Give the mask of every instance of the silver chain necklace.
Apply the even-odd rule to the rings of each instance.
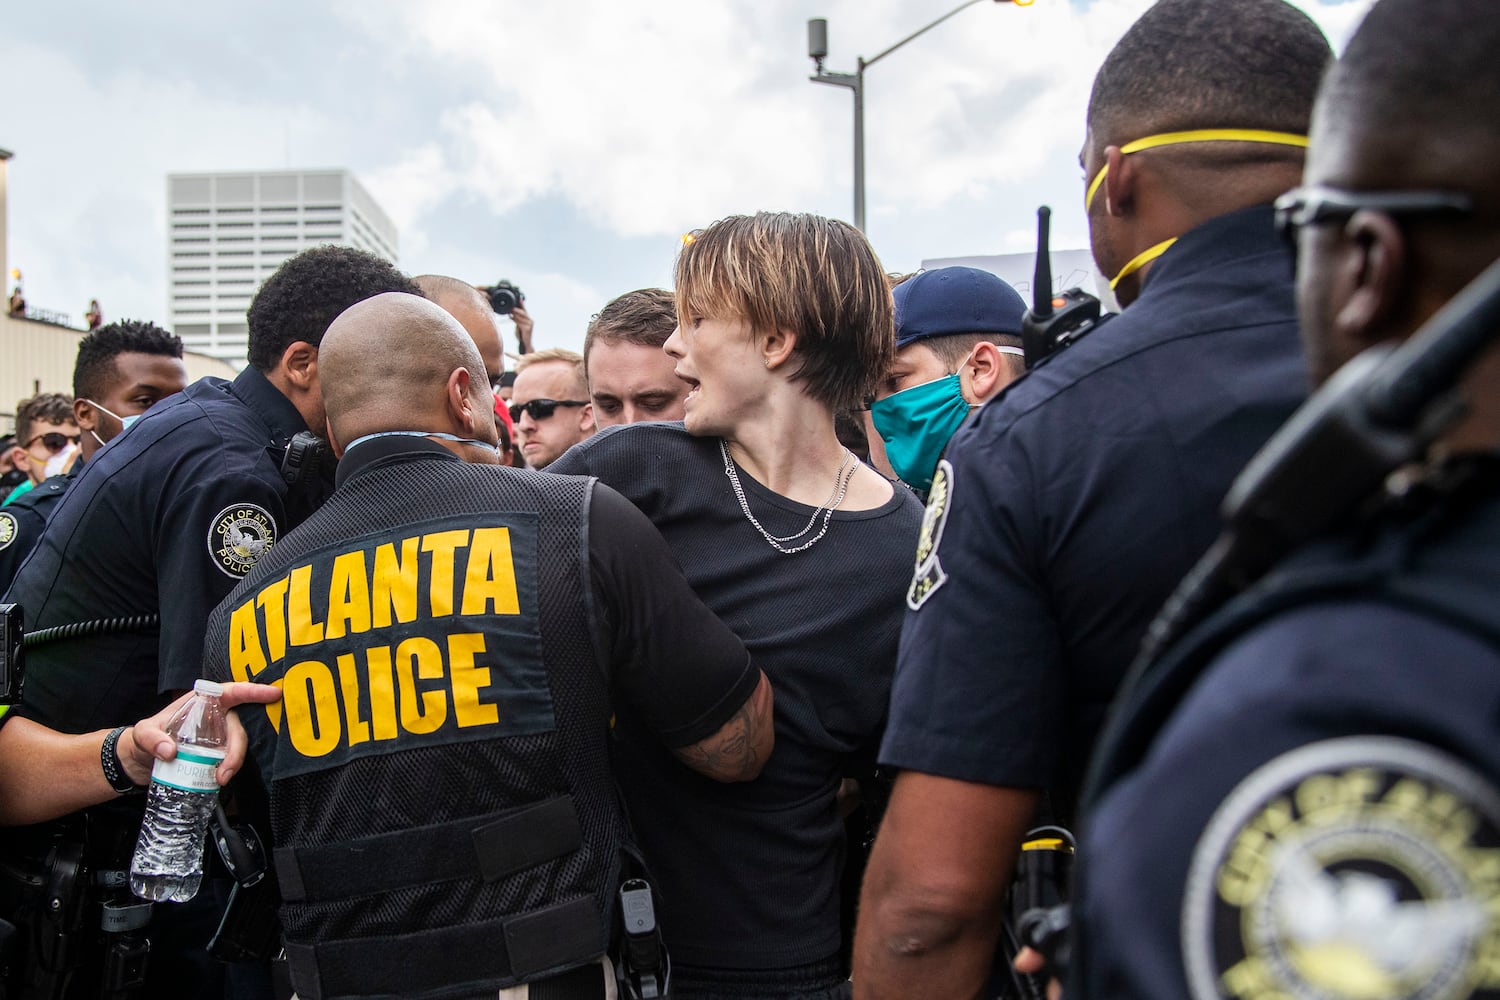
[[[808,549],[822,538],[827,532],[833,511],[842,503],[856,467],[850,464],[853,456],[849,449],[844,449],[844,458],[836,473],[834,489],[825,505],[815,510],[807,525],[801,531],[789,536],[774,536],[764,528],[751,511],[734,463],[728,451],[726,442],[720,438],[721,454],[724,460],[724,468],[744,515],[770,545],[782,554],[794,554]],[[817,521],[819,513],[823,515],[823,524],[817,535],[800,545],[790,548],[784,547],[783,543],[794,541],[807,534]]]

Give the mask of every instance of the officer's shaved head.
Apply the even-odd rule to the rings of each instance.
[[[346,309],[329,327],[318,352],[324,402],[333,439],[344,444],[366,434],[392,430],[417,430],[452,433],[494,442],[493,406],[485,365],[472,339],[454,317],[431,301],[416,295],[392,292],[375,296]],[[477,425],[471,429],[455,426],[448,398],[449,377],[458,369],[467,370],[467,393]]]
[[[488,298],[474,286],[455,278],[443,275],[427,274],[418,276],[414,280],[426,296],[456,318],[474,341],[483,359],[490,384],[497,382],[503,367],[503,351],[500,334],[496,321],[497,317]]]

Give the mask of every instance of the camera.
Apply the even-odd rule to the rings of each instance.
[[[510,315],[516,307],[525,301],[524,293],[515,285],[507,280],[502,280],[483,290],[487,295],[495,313],[502,315]]]

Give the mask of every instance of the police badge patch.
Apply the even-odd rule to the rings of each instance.
[[[271,514],[262,507],[252,504],[234,504],[224,509],[213,519],[207,539],[208,550],[215,565],[228,576],[241,579],[248,573],[260,556],[273,546],[277,538],[277,526]]]
[[[928,495],[928,500],[921,525],[916,553],[914,575],[907,594],[907,606],[917,611],[929,597],[946,582],[947,578],[938,557],[938,551],[950,506],[953,476],[952,466],[946,459],[938,463]]]
[[[1320,1000],[1429,1000],[1500,994],[1500,791],[1469,766],[1429,746],[1391,737],[1351,737],[1307,745],[1271,761],[1246,778],[1221,805],[1195,849],[1184,894],[1182,935],[1189,987],[1195,999],[1263,997]]]
[[[0,550],[3,550],[13,543],[18,534],[18,522],[14,515],[8,512],[0,511]]]

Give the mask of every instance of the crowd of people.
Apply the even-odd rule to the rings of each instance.
[[[147,322],[103,322],[81,340],[72,393],[24,400],[0,457],[0,592],[25,612],[25,696],[0,723],[0,995],[365,998],[990,998],[1049,987],[1070,997],[1457,997],[1497,992],[1500,648],[1500,269],[1500,134],[1483,108],[1500,104],[1499,22],[1471,0],[1378,0],[1337,61],[1318,26],[1285,0],[1157,0],[1123,36],[1095,75],[1080,157],[1093,253],[1122,308],[1042,360],[1023,299],[995,275],[963,266],[892,276],[859,230],[827,217],[769,212],[721,218],[682,245],[673,287],[621,294],[589,322],[582,354],[532,344],[530,319],[512,372],[485,289],[331,245],[293,256],[259,289],[248,311],[249,365],[236,379],[186,382],[179,339]],[[260,831],[274,870],[259,892],[211,857],[199,896],[127,924],[117,917],[153,760],[176,752],[165,722],[198,676],[222,681],[235,717],[219,777],[228,814]],[[1038,827],[1072,860],[1068,911],[1016,913]]]

